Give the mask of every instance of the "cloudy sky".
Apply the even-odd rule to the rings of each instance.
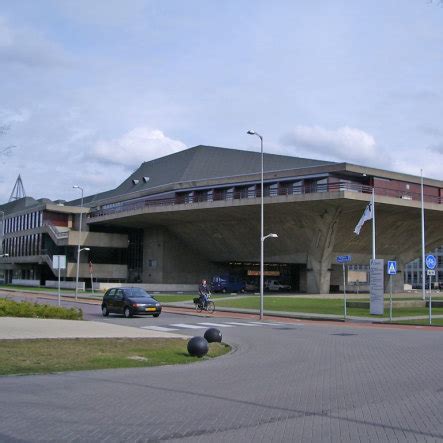
[[[266,152],[351,162],[419,175],[422,167],[426,176],[443,180],[443,5],[437,0],[273,0],[33,0],[0,0],[0,127],[6,128],[0,136],[0,148],[8,152],[0,157],[0,199],[7,202],[17,177],[20,173],[28,196],[71,199],[79,196],[72,184],[80,184],[88,194],[114,188],[142,162],[199,144],[258,150],[258,139],[245,134],[250,127],[264,135]]]

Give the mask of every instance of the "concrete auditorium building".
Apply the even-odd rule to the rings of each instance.
[[[196,146],[143,164],[115,189],[68,202],[24,197],[0,206],[3,224],[2,253],[0,267],[7,283],[54,285],[58,277],[53,265],[53,255],[66,255],[67,267],[61,275],[65,284],[74,284],[77,270],[77,247],[88,248],[80,253],[79,281],[89,287],[92,273],[93,282],[142,284],[150,290],[185,290],[194,288],[199,280],[217,275],[231,275],[245,280],[258,281],[260,252],[261,153],[207,146]],[[366,223],[358,236],[353,232],[375,189],[376,235],[377,258],[397,260],[400,272],[394,279],[395,289],[403,289],[405,265],[421,255],[421,208],[420,177],[346,163],[338,163],[264,153],[264,232],[279,235],[265,241],[265,277],[277,279],[290,285],[294,292],[323,293],[338,289],[342,279],[341,270],[335,259],[337,255],[352,255],[351,269],[365,270],[372,255],[371,223]],[[443,181],[424,178],[425,235],[427,252],[443,245]]]

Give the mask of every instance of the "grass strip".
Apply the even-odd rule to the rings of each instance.
[[[264,296],[264,310],[275,311],[294,312],[316,314],[343,315],[343,299],[318,299],[293,297]],[[249,296],[241,298],[229,300],[221,300],[216,302],[216,307],[227,307],[259,310],[260,296]],[[429,310],[425,307],[413,307],[393,308],[393,317],[428,315]],[[370,316],[369,310],[364,308],[348,308],[346,313],[350,316],[366,317]],[[432,307],[433,314],[443,314],[443,308]],[[383,316],[371,316],[372,318],[383,317],[389,317],[389,308],[385,308],[385,312]]]
[[[17,302],[13,300],[5,299],[0,299],[0,317],[16,317],[39,318],[61,319],[74,320],[81,320],[83,317],[82,310],[74,307],[72,308],[66,308],[57,306],[38,303],[34,303],[25,301]]]
[[[210,343],[208,355],[200,359],[189,355],[187,351],[187,340],[183,339],[141,338],[93,339],[43,339],[21,340],[0,340],[0,375],[20,375],[69,371],[92,370],[117,368],[149,367],[154,366],[190,363],[216,357],[227,353],[230,349],[229,345],[222,343]]]

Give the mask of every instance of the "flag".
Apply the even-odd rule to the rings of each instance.
[[[372,203],[369,203],[366,208],[362,216],[359,221],[354,230],[355,235],[359,235],[362,227],[366,221],[371,220],[373,217],[373,210]]]

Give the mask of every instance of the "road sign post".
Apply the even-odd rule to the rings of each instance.
[[[54,255],[53,258],[53,267],[54,269],[58,269],[58,304],[60,307],[61,303],[60,282],[60,270],[62,269],[66,269],[66,256],[64,255]]]
[[[352,257],[348,255],[344,255],[346,256],[337,256],[336,259],[337,263],[341,263],[342,264],[343,274],[343,283],[344,303],[344,320],[346,320],[347,316],[347,307],[346,286],[346,270],[345,263],[347,263],[351,261]]]
[[[437,265],[437,260],[435,256],[433,255],[427,255],[425,261],[427,269],[427,273],[429,277],[429,325],[432,325],[432,275],[435,275],[435,269]]]
[[[390,292],[390,322],[392,322],[392,275],[396,275],[397,273],[397,262],[395,261],[388,261],[387,270],[388,276],[389,274]]]

